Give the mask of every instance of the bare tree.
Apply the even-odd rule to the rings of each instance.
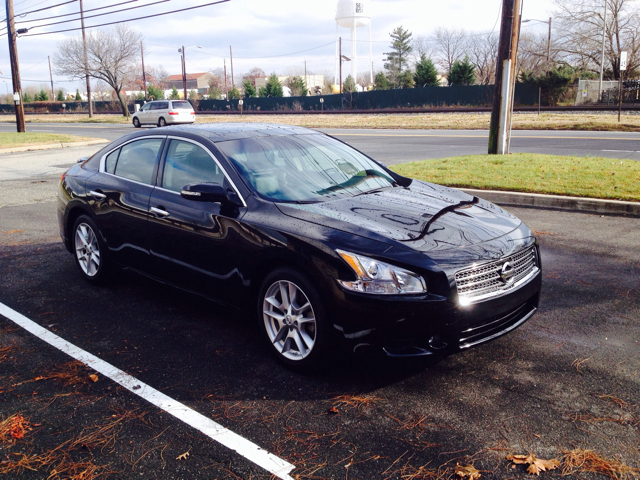
[[[362,71],[357,74],[356,81],[357,84],[365,89],[372,84],[371,79],[371,73],[368,69],[367,71]]]
[[[519,43],[518,56],[518,63],[519,71],[524,72],[538,76],[548,70],[550,66],[554,64],[558,59],[558,50],[552,47],[550,61],[547,63],[548,49],[548,35],[545,33],[538,33],[526,32],[521,34]]]
[[[437,63],[445,70],[449,72],[455,62],[461,59],[465,56],[468,40],[466,31],[459,29],[451,29],[443,27],[438,27],[434,33],[434,49]]]
[[[425,36],[417,36],[412,39],[411,43],[413,50],[412,52],[414,63],[418,63],[423,55],[427,58],[431,58],[434,53],[434,43],[433,39]]]
[[[158,87],[163,90],[167,90],[167,85],[166,80],[169,76],[168,72],[161,64],[157,67],[150,67],[147,72],[148,82]]]
[[[113,98],[112,94],[112,90],[103,80],[99,80],[94,83],[92,82],[91,86],[92,96],[95,95],[99,100],[104,101],[111,101]]]
[[[266,78],[267,76],[265,72],[261,69],[258,67],[252,67],[246,74],[242,76],[242,83],[245,83],[248,79],[255,88],[255,82],[256,78]]]
[[[123,116],[129,117],[127,102],[122,92],[122,85],[136,74],[135,70],[140,52],[141,34],[122,24],[120,24],[107,31],[95,31],[88,34],[86,39],[88,60],[88,72],[91,77],[105,82],[113,89],[120,103]],[[85,68],[83,58],[83,44],[81,36],[64,40],[58,44],[58,49],[55,55],[56,74],[67,76],[73,79],[79,79],[85,77]]]
[[[468,47],[468,55],[471,62],[474,66],[476,71],[476,83],[483,85],[487,85],[492,84],[495,80],[495,70],[498,51],[499,38],[497,33],[489,32],[485,34],[476,34],[469,36]]]
[[[555,18],[559,27],[555,29],[556,44],[567,62],[599,73],[601,61],[601,46],[604,21],[604,1],[608,7],[605,38],[605,71],[609,71],[613,78],[618,79],[620,75],[619,64],[620,52],[629,51],[627,74],[636,74],[640,66],[640,11],[637,0],[578,0],[552,0],[557,8]]]

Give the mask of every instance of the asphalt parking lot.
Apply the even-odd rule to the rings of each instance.
[[[125,271],[109,287],[93,287],[84,283],[58,237],[54,201],[57,162],[49,161],[47,175],[18,172],[0,179],[0,282],[0,303],[22,314],[48,330],[247,439],[293,466],[292,478],[453,478],[456,465],[474,465],[485,478],[527,478],[525,466],[510,467],[505,455],[533,453],[543,459],[562,458],[565,452],[591,450],[603,458],[637,468],[640,464],[640,219],[527,209],[510,209],[539,234],[545,279],[539,313],[520,329],[491,343],[437,362],[393,361],[382,358],[343,356],[324,373],[306,376],[287,371],[267,355],[253,323],[202,299]],[[13,420],[14,429],[0,439],[0,472],[11,478],[95,478],[100,475],[116,478],[270,478],[270,473],[105,377],[76,362],[0,315],[0,421]],[[604,478],[581,469],[566,472],[569,478]]]

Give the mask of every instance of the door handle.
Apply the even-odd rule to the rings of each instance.
[[[169,216],[169,212],[160,207],[161,208],[151,207],[150,211],[157,217],[160,218],[164,218],[168,216]]]
[[[89,192],[94,199],[98,201],[106,199],[106,195],[99,191],[90,190],[92,191]]]

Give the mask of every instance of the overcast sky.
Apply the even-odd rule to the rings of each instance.
[[[187,69],[189,73],[203,72],[222,66],[225,57],[229,69],[229,46],[233,46],[235,79],[254,66],[260,67],[267,73],[289,74],[303,71],[305,59],[309,73],[333,74],[334,66],[335,15],[337,0],[232,0],[226,3],[170,15],[134,21],[128,24],[143,34],[145,42],[145,65],[150,66],[163,65],[170,74],[180,74],[180,55],[177,50],[182,45],[188,47],[199,45],[204,48],[188,48],[187,53]],[[372,19],[373,61],[375,70],[382,69],[384,52],[388,51],[390,31],[401,25],[417,36],[427,36],[439,26],[477,31],[499,30],[498,19],[501,0],[373,0],[368,2]],[[66,36],[80,35],[78,31],[48,35],[18,38],[18,47],[23,89],[29,85],[48,83],[49,76],[47,56],[53,57],[58,42]],[[207,3],[214,0],[168,0],[160,4],[86,20],[87,26],[169,11]],[[553,10],[551,0],[524,0],[524,18],[547,19]],[[0,94],[11,89],[7,37],[0,35]],[[64,0],[14,0],[16,14],[60,3]],[[79,3],[74,3],[28,15],[18,20],[36,19],[78,11]],[[84,10],[121,2],[125,0],[84,0]],[[54,76],[55,86],[75,90],[82,83]],[[80,26],[78,22],[33,29],[30,34]],[[147,4],[158,0],[139,0],[113,9]],[[359,57],[368,56],[368,44],[359,41]],[[528,23],[524,29],[546,29],[546,24]],[[73,18],[64,18],[18,25],[17,28]],[[368,39],[368,30],[360,27],[358,40]],[[346,41],[350,35],[348,30],[340,28],[340,34]],[[363,71],[367,62],[363,57],[360,63]],[[349,53],[349,43],[345,41],[343,48]]]

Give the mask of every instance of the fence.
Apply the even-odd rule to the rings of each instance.
[[[322,96],[290,97],[248,98],[243,99],[243,111],[299,111],[393,109],[406,108],[408,112],[413,108],[450,107],[470,107],[491,106],[493,98],[494,85],[482,86],[429,87],[409,89],[400,89],[343,94],[335,94]],[[32,102],[24,104],[26,113],[58,113],[62,112],[73,113],[88,112],[87,102],[66,101],[66,108],[62,108],[63,102]],[[537,105],[538,97],[537,87],[527,84],[517,84],[515,91],[515,105],[524,106]],[[238,100],[199,100],[196,107],[198,111],[220,111],[239,110]],[[120,111],[119,102],[94,101],[95,112],[108,111]],[[14,113],[14,106],[0,104],[0,113]],[[134,103],[142,104],[142,101],[136,101],[129,104],[130,113],[134,111]],[[322,97],[324,104],[319,101]]]
[[[262,98],[243,98],[243,111],[293,111],[316,110],[353,110],[444,107],[451,106],[468,106],[473,107],[488,106],[492,104],[494,86],[481,86],[423,87],[425,88],[401,89],[328,95],[322,96]],[[517,83],[515,91],[515,105],[530,106],[536,105],[538,100],[537,87],[530,85]],[[197,111],[214,111],[239,110],[238,100],[200,100],[197,107]],[[324,99],[324,104],[320,103],[320,98]]]

